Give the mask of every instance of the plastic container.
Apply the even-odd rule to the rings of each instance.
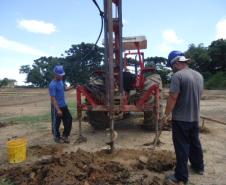
[[[7,142],[7,146],[8,158],[9,163],[18,163],[22,162],[26,160],[27,146],[27,140],[24,138],[18,138],[10,140]]]

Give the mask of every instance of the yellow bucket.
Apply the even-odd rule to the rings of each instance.
[[[18,163],[22,162],[26,160],[27,140],[23,138],[16,138],[18,139],[13,139],[7,142],[7,147],[8,157],[9,163]]]

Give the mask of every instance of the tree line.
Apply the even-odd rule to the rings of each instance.
[[[87,81],[94,71],[99,70],[104,68],[103,64],[104,58],[104,48],[88,43],[80,43],[82,44],[73,45],[63,54],[59,57],[41,57],[35,60],[32,65],[22,65],[19,72],[27,75],[26,79],[26,83],[31,84],[35,87],[47,87],[53,77],[53,69],[55,65],[59,64],[63,65],[66,73],[65,81],[71,84],[78,83],[82,84]],[[200,72],[204,77],[206,84],[206,88],[226,88],[226,40],[222,39],[214,41],[206,48],[202,43],[197,46],[191,44],[185,52],[186,57],[190,58],[191,62],[190,67]],[[164,84],[168,84],[171,71],[166,65],[167,59],[163,57],[155,57],[148,57],[144,59],[145,66],[155,66],[158,72],[161,76]]]

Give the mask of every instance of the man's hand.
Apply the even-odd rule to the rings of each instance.
[[[77,86],[78,85],[73,85],[64,89],[66,90],[64,91],[68,91],[76,88]]]
[[[63,116],[63,114],[61,110],[58,110],[57,113],[58,116],[61,117]]]
[[[168,123],[169,117],[170,116],[165,114],[162,119],[162,124],[165,126],[169,126],[169,121]]]

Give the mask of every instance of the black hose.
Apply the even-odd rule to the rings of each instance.
[[[95,46],[97,44],[99,40],[103,30],[103,23],[104,13],[100,8],[97,2],[95,1],[97,0],[92,0],[95,5],[99,11],[99,12],[101,19],[101,27],[100,32],[97,39],[95,43]]]
[[[101,26],[99,34],[93,48],[92,48],[90,52],[81,59],[81,61],[85,59],[92,53],[93,49],[95,49],[97,45],[97,43],[98,43],[103,31],[103,27],[104,17],[104,13],[100,8],[97,2],[95,1],[97,0],[92,0],[95,5],[97,8],[99,12],[101,19]]]

